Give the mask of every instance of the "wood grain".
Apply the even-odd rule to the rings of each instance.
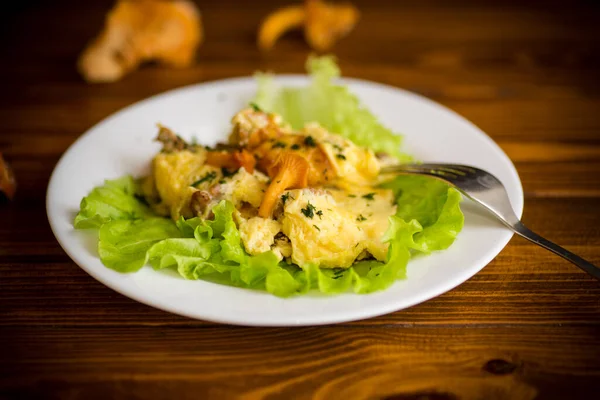
[[[590,399],[600,396],[597,383],[600,373],[600,285],[577,268],[520,238],[514,238],[503,252],[477,275],[450,292],[412,308],[373,319],[326,327],[275,329],[230,327],[171,315],[130,300],[101,285],[78,268],[59,247],[46,222],[44,198],[49,175],[61,155],[83,131],[115,111],[151,95],[193,83],[251,74],[258,69],[299,73],[309,52],[300,34],[287,34],[270,54],[260,54],[253,45],[258,21],[270,10],[289,1],[200,1],[207,36],[194,67],[177,71],[149,65],[113,85],[85,85],[77,74],[73,63],[88,39],[97,32],[112,0],[85,1],[59,0],[51,2],[12,2],[0,31],[2,90],[0,97],[0,150],[13,167],[19,184],[15,202],[0,206],[0,398],[89,399],[124,398],[305,399]],[[411,90],[444,104],[481,127],[507,152],[517,167],[527,197],[523,221],[539,233],[600,265],[600,48],[599,7],[592,2],[504,1],[489,3],[482,0],[428,1],[356,0],[363,16],[356,30],[334,48],[345,75],[372,80]]]

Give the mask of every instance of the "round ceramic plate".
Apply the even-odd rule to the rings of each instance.
[[[82,198],[106,179],[113,179],[128,174],[138,176],[149,172],[150,161],[161,147],[154,140],[158,121],[173,129],[185,138],[197,137],[200,143],[211,145],[225,138],[230,128],[230,118],[253,98],[257,86],[252,78],[235,78],[177,89],[139,102],[105,119],[83,135],[71,146],[58,163],[51,178],[47,194],[47,213],[53,232],[66,253],[83,269],[103,284],[133,299],[151,306],[188,317],[231,324],[262,326],[290,326],[328,324],[374,317],[411,306],[439,295],[457,286],[478,272],[500,252],[511,238],[512,233],[465,201],[462,206],[465,213],[465,227],[450,249],[410,260],[406,280],[398,281],[387,290],[366,295],[350,293],[333,296],[308,295],[284,299],[262,292],[236,288],[203,281],[188,281],[171,272],[156,271],[147,266],[132,274],[121,274],[103,266],[97,254],[97,237],[93,233],[75,230],[72,224]],[[488,136],[470,122],[442,106],[418,95],[389,86],[353,79],[341,79],[385,125],[404,135],[404,150],[422,161],[470,164],[492,172],[505,184],[516,213],[521,216],[523,205],[523,193],[518,175],[511,161]],[[307,76],[277,76],[277,84],[290,86],[307,85]]]

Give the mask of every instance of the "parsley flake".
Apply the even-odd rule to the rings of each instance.
[[[348,197],[352,198],[356,198],[357,196],[354,194],[348,194]]]
[[[316,225],[314,225],[312,226],[320,232],[322,230]]]
[[[322,219],[323,212],[322,210],[319,210],[315,213],[320,217],[318,218]]]
[[[359,216],[355,219],[359,222],[362,222],[367,220],[368,219],[361,214],[359,214]]]
[[[345,155],[341,154],[337,154],[336,157],[337,158],[342,160],[346,160],[346,159]]]
[[[275,148],[285,148],[286,146],[286,144],[284,142],[278,141],[272,145],[273,150]]]
[[[206,174],[205,176],[191,184],[192,187],[196,187],[202,183],[207,181],[211,181],[215,179],[217,175],[216,172],[213,171]]]
[[[252,102],[249,104],[253,110],[257,112],[261,112],[262,110],[256,103]]]
[[[298,144],[293,144],[291,147],[292,150],[296,150],[300,149],[301,146]]]
[[[374,197],[376,193],[369,193],[362,196],[365,199],[370,200],[374,200]]]
[[[281,199],[283,203],[284,205],[289,198],[295,199],[290,195],[289,191],[288,193],[286,193],[281,196]]]
[[[308,202],[306,208],[301,209],[302,214],[306,217],[312,219],[314,216],[314,211],[316,210],[315,206]]]

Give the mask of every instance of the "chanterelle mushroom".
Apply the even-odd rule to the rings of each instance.
[[[356,7],[348,3],[335,4],[327,3],[321,0],[305,0],[304,5],[289,6],[281,8],[268,15],[261,25],[258,37],[258,45],[261,50],[267,50],[273,47],[278,38],[290,30],[304,26],[304,35],[307,41],[312,48],[319,51],[325,51],[331,48],[337,40],[346,35],[352,30],[359,18],[359,12]]]
[[[202,24],[199,11],[190,0],[119,0],[107,16],[103,30],[88,46],[81,55],[78,61],[78,70],[88,82],[109,82],[117,80],[146,61],[154,60],[164,64],[176,67],[189,66],[193,61],[196,50],[203,38]]]
[[[16,183],[14,175],[10,167],[4,160],[0,152],[0,201],[3,195],[9,200],[10,200],[14,197],[16,189]]]

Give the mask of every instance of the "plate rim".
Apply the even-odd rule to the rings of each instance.
[[[372,318],[408,308],[441,295],[455,288],[481,271],[503,250],[514,235],[512,231],[507,230],[505,236],[500,240],[477,262],[478,266],[475,272],[467,271],[459,274],[432,289],[427,290],[427,294],[413,297],[402,305],[392,302],[381,305],[376,309],[368,308],[348,311],[325,319],[306,317],[292,321],[279,321],[268,318],[248,320],[215,316],[202,316],[161,303],[152,298],[113,284],[96,273],[95,268],[85,266],[78,256],[70,251],[66,239],[60,237],[58,223],[50,211],[52,202],[51,193],[62,165],[71,153],[75,152],[85,138],[93,134],[97,127],[105,124],[136,108],[161,97],[221,84],[243,83],[254,80],[254,76],[237,76],[180,86],[155,94],[132,103],[103,118],[85,131],[67,148],[53,168],[46,191],[46,214],[53,234],[62,249],[77,266],[106,287],[138,302],[170,313],[208,322],[245,326],[275,327],[328,325]],[[471,121],[444,105],[415,92],[378,82],[350,77],[336,78],[336,83],[364,85],[379,89],[398,92],[415,100],[426,103],[462,121],[480,134],[480,138],[487,142],[501,159],[516,184],[518,203],[512,205],[518,217],[522,217],[524,205],[524,195],[522,183],[514,163],[496,142],[486,133]],[[275,80],[296,80],[302,83],[309,80],[310,76],[306,74],[275,74]]]

